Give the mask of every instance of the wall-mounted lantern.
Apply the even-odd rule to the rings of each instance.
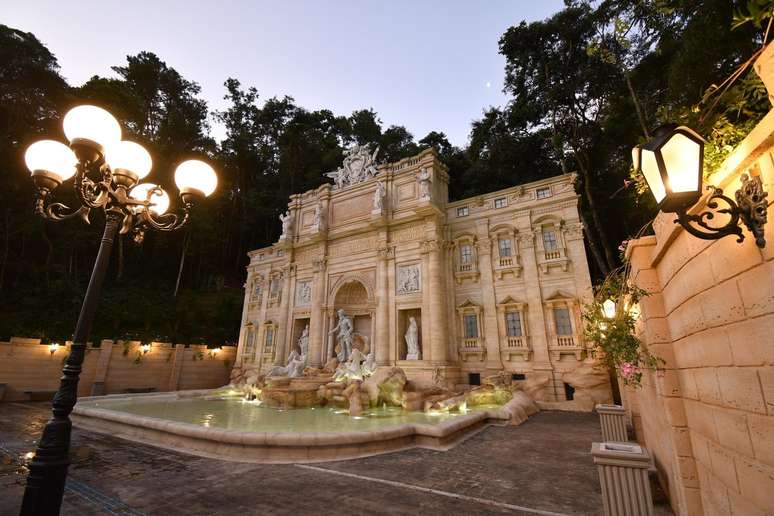
[[[58,343],[51,343],[50,345],[49,343],[48,349],[50,354],[53,355],[57,352],[60,346]]]
[[[144,355],[150,352],[152,347],[150,343],[146,343],[141,345],[140,348],[141,353]]]
[[[702,197],[704,141],[696,132],[687,127],[670,124],[658,128],[650,141],[634,148],[632,154],[634,168],[642,173],[662,212],[678,214],[676,221],[691,234],[702,239],[713,240],[736,234],[739,243],[745,238],[739,220],[754,234],[758,247],[765,248],[764,228],[767,218],[767,193],[763,189],[762,180],[757,172],[741,175],[742,186],[735,194],[736,201],[724,195],[722,189],[708,184],[707,189],[712,192],[706,206],[712,210],[693,215],[686,212]],[[707,222],[715,218],[716,212],[730,217],[728,223],[720,227],[712,226]],[[724,202],[729,208],[718,209],[718,201]]]

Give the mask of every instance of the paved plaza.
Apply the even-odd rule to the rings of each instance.
[[[208,515],[217,514],[521,514],[600,514],[600,487],[589,451],[592,442],[601,439],[597,415],[555,412],[541,412],[519,427],[489,427],[447,452],[416,449],[356,460],[300,465],[271,465],[228,462],[182,454],[76,429],[73,438],[73,460],[62,512],[68,515],[110,514]],[[0,514],[17,515],[23,491],[24,469],[21,456],[31,450],[49,414],[46,403],[0,403]]]

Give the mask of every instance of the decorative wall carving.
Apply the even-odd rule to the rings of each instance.
[[[372,153],[370,145],[361,145],[355,144],[351,148],[344,151],[345,156],[341,167],[334,171],[324,174],[328,177],[334,180],[333,190],[339,189],[365,181],[372,178],[378,174],[376,160],[379,150],[378,146]]]
[[[396,294],[402,295],[420,292],[421,290],[421,268],[420,264],[397,266]]]
[[[424,235],[423,226],[420,224],[414,224],[410,225],[404,226],[392,232],[390,236],[390,241],[393,243],[399,243],[420,240]]]
[[[302,281],[298,281],[296,284],[295,307],[305,307],[311,305],[312,295],[311,296],[312,282],[309,280]]]
[[[332,258],[343,256],[347,256],[363,252],[376,250],[377,244],[377,236],[368,236],[370,237],[353,238],[335,242],[331,244],[328,250],[328,256]]]
[[[366,194],[346,199],[339,200],[335,200],[332,205],[332,215],[333,225],[338,225],[347,223],[356,218],[370,215],[373,200]]]

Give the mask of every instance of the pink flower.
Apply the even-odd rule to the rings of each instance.
[[[625,362],[621,364],[619,369],[622,377],[628,380],[633,378],[636,373],[637,373],[638,369],[636,365],[629,362]]]

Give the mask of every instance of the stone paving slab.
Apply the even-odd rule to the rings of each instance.
[[[591,443],[601,438],[596,415],[541,411],[519,427],[489,427],[447,452],[417,449],[353,460],[305,465],[274,465],[241,463],[202,458],[127,441],[111,436],[75,429],[73,436],[73,462],[62,514],[70,515],[115,514],[189,515],[250,514],[302,515],[311,514],[434,514],[461,515],[562,513],[567,514],[600,514],[601,501],[599,484],[589,452]],[[50,413],[46,403],[1,403],[0,408],[0,500],[0,515],[17,515],[23,491],[25,471],[17,459],[31,449]]]

